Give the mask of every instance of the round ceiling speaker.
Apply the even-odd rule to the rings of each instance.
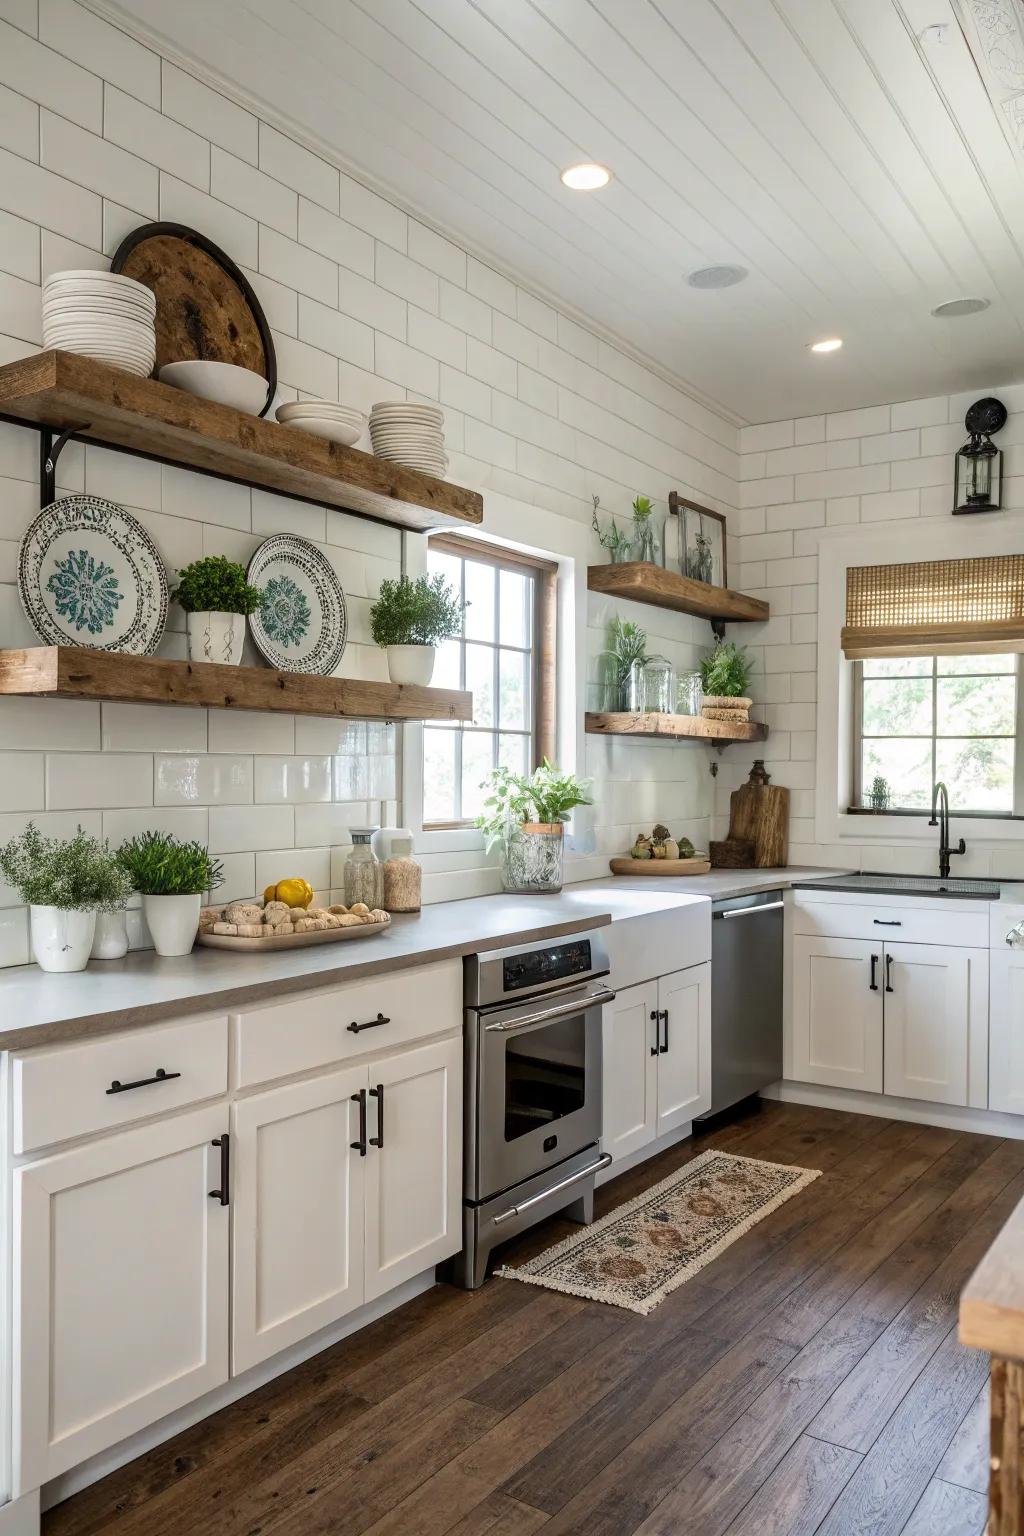
[[[940,303],[930,311],[935,318],[955,318],[972,315],[986,310],[991,303],[988,299],[977,297],[965,297]]]
[[[696,289],[708,290],[728,288],[741,282],[749,275],[747,269],[738,265],[723,264],[710,266],[694,270],[687,277],[688,284]]]

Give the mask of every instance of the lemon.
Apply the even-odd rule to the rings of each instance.
[[[279,901],[292,908],[304,908],[309,906],[313,898],[313,889],[305,879],[296,877],[283,880],[266,888],[264,892],[264,903]]]

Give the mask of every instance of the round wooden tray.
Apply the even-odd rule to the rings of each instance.
[[[111,271],[139,280],[156,295],[156,372],[167,363],[184,360],[218,361],[233,364],[264,375],[268,384],[267,400],[259,415],[265,415],[273,400],[277,384],[276,356],[271,332],[261,305],[247,278],[225,252],[199,232],[177,223],[157,222],[141,226],[125,237],[111,261]]]
[[[196,943],[202,946],[245,953],[261,953],[369,937],[386,931],[391,927],[390,920],[385,923],[364,924],[360,926],[298,933],[290,936],[276,935],[266,938],[256,938],[199,932]]]
[[[613,857],[610,861],[611,872],[616,875],[663,876],[694,876],[708,874],[711,868],[710,861],[706,858],[690,858],[674,860],[643,860],[626,857]]]

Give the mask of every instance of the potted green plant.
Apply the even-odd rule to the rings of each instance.
[[[143,912],[157,953],[166,957],[190,953],[196,936],[203,893],[213,890],[223,882],[222,865],[210,856],[207,848],[195,841],[183,842],[170,835],[156,831],[148,831],[123,843],[117,853],[118,861],[131,880],[132,887],[142,895]]]
[[[504,851],[503,885],[506,892],[527,894],[554,893],[562,889],[564,825],[574,807],[592,804],[587,792],[589,784],[557,769],[547,758],[530,776],[517,775],[502,765],[493,770],[488,785],[490,792],[484,803],[485,811],[475,823],[485,832],[487,851],[500,844]]]
[[[236,666],[241,662],[246,629],[245,619],[258,610],[264,599],[263,590],[248,583],[244,566],[221,556],[209,556],[191,563],[179,571],[176,585],[170,595],[186,612],[189,658],[192,662],[215,662]]]
[[[886,812],[890,808],[891,794],[889,782],[884,776],[877,775],[873,778],[870,788],[868,798],[871,809],[877,813]]]
[[[719,641],[712,653],[701,661],[700,665],[703,694],[701,712],[704,718],[726,721],[745,721],[753,700],[747,696],[751,672],[751,664],[746,651],[732,642]]]
[[[609,644],[607,653],[615,679],[614,686],[615,698],[610,707],[614,710],[639,708],[639,681],[642,667],[647,659],[647,634],[639,625],[616,616],[610,621],[608,633]]]
[[[383,580],[379,595],[370,612],[372,638],[377,645],[386,650],[390,680],[394,683],[428,685],[432,677],[437,645],[461,633],[464,605],[442,576],[420,577],[414,580],[404,575],[397,580]]]
[[[86,834],[80,826],[72,839],[47,839],[31,821],[23,832],[0,848],[0,873],[30,909],[30,928],[33,957],[42,970],[52,972],[82,971],[86,966],[94,947],[98,912],[122,912],[132,887],[107,845]]]

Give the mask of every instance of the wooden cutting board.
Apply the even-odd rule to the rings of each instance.
[[[709,873],[711,866],[707,858],[691,858],[672,860],[640,860],[628,856],[611,858],[610,863],[612,874],[620,875],[663,876],[695,876]]]
[[[754,844],[754,868],[782,868],[787,864],[790,790],[784,787],[768,783],[747,783],[732,793],[728,840]]]

